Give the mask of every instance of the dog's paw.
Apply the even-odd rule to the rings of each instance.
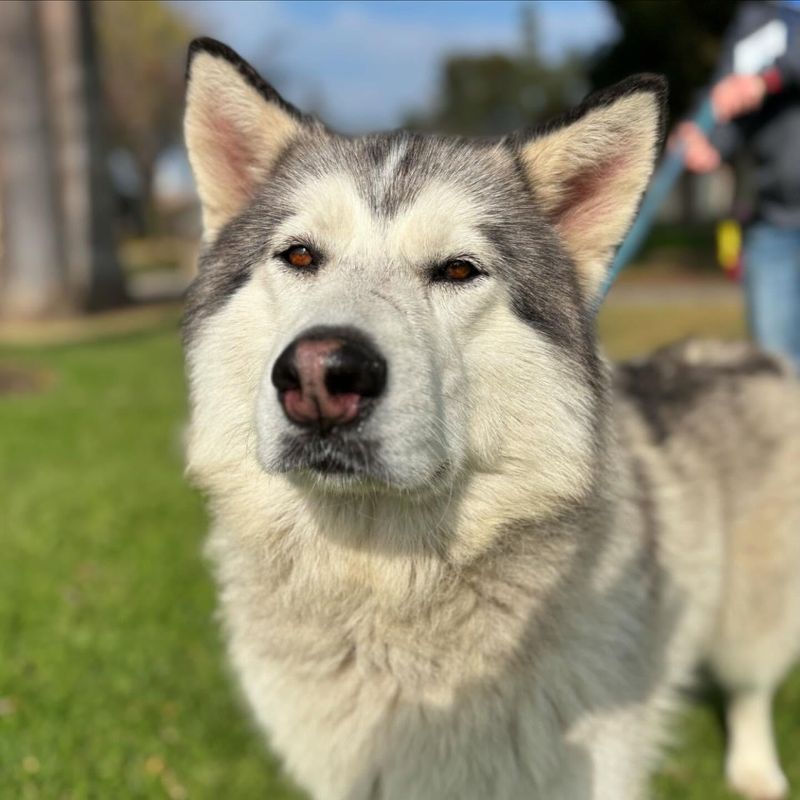
[[[762,765],[750,763],[740,763],[738,764],[729,764],[726,770],[727,783],[731,789],[749,800],[783,800],[788,797],[789,783],[778,765]]]

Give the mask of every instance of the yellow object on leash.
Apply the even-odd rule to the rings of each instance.
[[[741,226],[736,220],[728,219],[719,222],[716,229],[717,261],[730,279],[736,280],[740,277],[742,264],[742,231]]]

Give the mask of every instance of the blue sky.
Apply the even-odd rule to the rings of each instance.
[[[410,110],[430,108],[436,97],[438,65],[445,55],[455,52],[513,51],[520,48],[521,1],[494,0],[462,2],[406,1],[357,2],[352,0],[330,2],[231,0],[171,0],[170,4],[187,17],[198,33],[221,39],[252,61],[283,94],[301,107],[311,105],[331,124],[348,133],[397,126]],[[529,3],[537,10],[541,47],[547,58],[558,59],[571,49],[590,50],[614,37],[616,28],[612,13],[602,0],[543,0]]]

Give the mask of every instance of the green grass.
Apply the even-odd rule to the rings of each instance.
[[[733,338],[744,336],[745,331],[741,308],[737,303],[722,302],[714,305],[707,303],[675,303],[667,306],[638,303],[619,305],[606,305],[599,317],[599,328],[604,344],[614,358],[628,358],[646,353],[658,346],[690,336]]]
[[[33,366],[51,373],[49,388],[38,394],[0,397],[0,714],[0,798],[115,798],[278,799],[300,797],[281,776],[252,728],[225,669],[213,612],[213,589],[200,553],[205,524],[201,500],[185,485],[181,472],[180,435],[185,412],[182,367],[176,330],[165,328],[82,344],[0,350],[0,362]],[[720,779],[721,735],[713,708],[701,704],[676,722],[676,746],[656,782],[658,798],[724,798]],[[742,329],[736,310],[685,307],[609,310],[601,325],[614,351],[628,354],[691,331],[736,333]],[[800,681],[797,677],[782,691],[778,720],[784,762],[796,786],[800,786],[800,763],[792,756],[800,751]]]
[[[200,499],[183,484],[179,439],[185,406],[182,367],[176,332],[172,329],[96,343],[6,353],[6,362],[35,365],[53,372],[53,387],[40,395],[0,397],[0,525],[3,531],[0,564],[0,698],[0,798],[296,798],[281,779],[249,725],[226,674],[213,619],[213,591],[199,552],[205,524]]]

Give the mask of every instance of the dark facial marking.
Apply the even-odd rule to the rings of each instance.
[[[185,344],[189,342],[203,321],[222,308],[232,295],[247,283],[255,266],[272,256],[270,233],[292,212],[289,208],[277,202],[265,202],[259,195],[240,215],[232,220],[223,228],[214,242],[201,251],[198,262],[198,273],[187,292],[183,323],[183,336]]]
[[[357,434],[351,436],[344,432],[332,435],[298,434],[283,438],[281,455],[277,466],[279,470],[287,472],[296,471],[309,471],[318,473],[380,478],[386,471],[378,455],[378,448],[375,442],[358,438]]]

